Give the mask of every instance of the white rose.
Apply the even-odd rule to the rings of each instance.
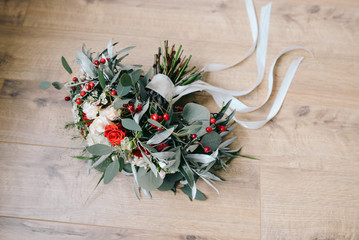
[[[85,102],[83,105],[83,111],[86,115],[88,119],[92,119],[96,118],[97,115],[99,111],[99,107],[98,107],[95,105],[88,102]]]
[[[107,138],[102,135],[98,135],[90,133],[89,133],[86,139],[88,144],[88,146],[90,146],[96,144],[103,144],[111,146],[111,144]]]
[[[110,106],[108,107],[102,111],[100,111],[100,115],[103,116],[107,117],[108,119],[112,121],[118,118],[121,114],[121,110],[118,110],[113,107],[114,106]]]
[[[100,116],[96,118],[95,119],[92,124],[91,124],[89,128],[89,132],[93,134],[99,134],[104,133],[106,125],[113,125],[113,123],[107,119],[107,118],[103,116]]]

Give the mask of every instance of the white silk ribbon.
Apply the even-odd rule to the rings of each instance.
[[[269,99],[271,95],[273,87],[273,72],[277,62],[280,57],[288,52],[299,49],[305,50],[312,54],[308,49],[298,46],[292,46],[285,49],[277,56],[270,69],[268,80],[268,91],[267,96],[264,102],[258,106],[254,107],[247,106],[235,97],[247,95],[259,86],[262,82],[264,77],[266,61],[266,57],[270,19],[271,3],[262,7],[261,14],[259,32],[258,37],[258,30],[257,19],[252,0],[245,1],[253,39],[253,44],[244,57],[233,64],[229,65],[217,64],[209,64],[202,68],[202,72],[218,71],[230,68],[240,63],[251,55],[257,46],[256,58],[257,68],[257,80],[255,85],[250,89],[243,91],[233,91],[213,86],[200,80],[184,86],[175,86],[168,76],[161,74],[156,74],[146,87],[155,91],[165,98],[169,103],[172,99],[172,103],[178,101],[181,97],[190,93],[203,90],[211,94],[218,106],[222,107],[226,103],[231,100],[230,108],[238,112],[252,112],[262,107]],[[303,59],[303,57],[301,57],[291,63],[269,113],[265,119],[260,121],[241,121],[234,118],[235,121],[242,126],[249,129],[256,129],[261,127],[273,118],[278,112],[282,105],[287,92],[298,67]],[[230,110],[227,111],[227,115],[230,111]]]

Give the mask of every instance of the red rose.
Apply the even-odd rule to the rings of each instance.
[[[126,133],[122,130],[117,127],[119,126],[113,125],[107,125],[105,128],[104,136],[111,142],[113,146],[115,146],[121,144],[121,142],[125,137]]]

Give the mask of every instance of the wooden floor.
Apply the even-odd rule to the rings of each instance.
[[[64,81],[69,79],[59,60],[63,54],[74,68],[75,49],[80,49],[83,41],[96,52],[102,50],[110,39],[118,41],[120,47],[135,45],[126,63],[143,64],[145,70],[151,66],[154,54],[162,40],[168,39],[170,43],[183,44],[186,55],[193,54],[192,64],[202,66],[208,63],[230,63],[244,55],[251,44],[251,36],[244,1],[236,0],[156,0],[152,1],[128,0],[52,0],[0,0],[0,240],[97,239],[246,239],[314,240],[359,239],[359,0],[273,0],[267,61],[267,70],[277,54],[285,47],[291,45],[305,46],[313,51],[315,58],[302,51],[289,54],[282,58],[275,72],[275,94],[290,62],[301,54],[306,56],[296,75],[279,115],[260,130],[249,130],[239,127],[234,133],[240,137],[234,146],[243,146],[243,153],[261,160],[235,159],[230,170],[221,174],[227,181],[216,185],[221,193],[220,197],[202,181],[198,186],[208,197],[207,202],[191,201],[183,194],[154,191],[152,200],[143,197],[139,202],[133,193],[131,177],[119,176],[110,184],[92,191],[100,175],[94,172],[87,176],[85,162],[70,158],[78,152],[67,147],[82,144],[71,139],[73,132],[64,129],[64,124],[72,119],[70,104],[64,101],[65,91],[41,90],[36,85],[41,81]],[[240,90],[247,89],[254,85],[256,76],[255,56],[236,68],[206,75],[205,80],[213,85]],[[267,80],[257,90],[242,100],[251,105],[259,105],[265,98],[267,86]],[[200,93],[191,99],[207,106],[212,110],[218,110],[207,95]],[[240,116],[241,119],[260,119],[269,111],[269,104],[263,110]],[[254,2],[258,13],[267,0],[259,0]]]

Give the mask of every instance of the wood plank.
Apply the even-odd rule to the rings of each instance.
[[[307,171],[303,170],[271,167],[261,167],[262,222],[262,239],[291,239],[295,240],[308,239],[335,239],[342,240],[359,238],[359,191],[358,186],[359,182],[357,173],[318,171]]]
[[[24,22],[25,16],[28,8],[29,2],[29,0],[14,0],[10,1],[2,0],[0,2],[0,25],[17,26],[22,26]]]
[[[73,240],[101,239],[105,239],[109,240],[113,239],[157,239],[161,240],[170,239],[199,239],[206,240],[212,238],[205,238],[200,236],[188,235],[172,234],[169,232],[150,231],[130,229],[123,229],[116,227],[112,227],[88,225],[72,224],[60,222],[54,222],[44,221],[16,218],[0,217],[0,239],[13,240],[25,239],[32,240],[46,240],[51,239],[62,240],[75,239]]]
[[[208,196],[208,200],[204,202],[198,201],[191,202],[186,195],[180,192],[175,195],[169,192],[152,191],[153,199],[147,199],[144,195],[141,201],[137,200],[133,192],[133,177],[118,176],[108,185],[102,185],[92,194],[93,189],[100,177],[100,173],[92,172],[88,177],[86,173],[86,163],[69,157],[76,154],[75,150],[64,149],[17,144],[0,143],[0,167],[1,171],[0,180],[0,216],[5,216],[87,224],[153,231],[166,232],[170,234],[191,235],[202,237],[222,239],[259,239],[260,233],[259,169],[254,162],[248,163],[239,161],[235,161],[230,171],[220,174],[229,181],[216,184],[221,193],[220,197],[205,183],[199,181],[198,188]],[[84,204],[90,195],[90,199],[84,207]]]

